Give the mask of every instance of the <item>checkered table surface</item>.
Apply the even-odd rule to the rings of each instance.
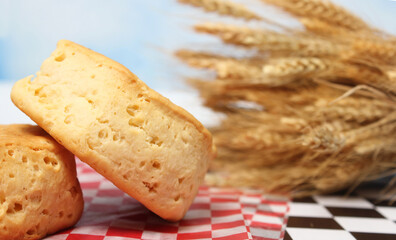
[[[141,204],[118,189],[110,182],[94,171],[89,166],[77,160],[77,172],[83,191],[85,203],[85,209],[81,220],[74,227],[46,238],[48,240],[75,240],[79,239],[94,240],[119,240],[142,239],[262,239],[266,240],[283,239],[286,222],[286,214],[288,210],[288,200],[283,198],[266,196],[255,191],[201,187],[198,195],[184,218],[176,223],[171,223],[161,219],[149,211]]]
[[[379,201],[378,196],[382,195],[379,189],[383,189],[386,184],[374,184],[363,186],[348,197],[343,192],[326,196],[317,196],[296,200],[288,204],[290,208],[287,226],[284,240],[350,240],[354,239],[359,240],[396,240],[396,204],[389,201]]]

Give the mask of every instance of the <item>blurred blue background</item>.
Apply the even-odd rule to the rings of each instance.
[[[59,39],[66,39],[74,41],[101,53],[123,64],[130,69],[150,86],[156,89],[171,88],[178,88],[181,84],[181,77],[177,73],[180,64],[172,59],[171,52],[180,46],[191,46],[200,41],[197,36],[189,32],[189,23],[195,20],[202,21],[209,15],[200,14],[199,10],[180,4],[175,0],[148,1],[138,0],[70,0],[66,1],[54,0],[0,0],[0,81],[15,81],[38,71],[42,61],[55,49],[56,43]],[[373,25],[396,35],[396,2],[389,0],[333,0],[337,3],[349,9]],[[260,0],[235,1],[250,4],[255,8]],[[265,17],[275,13],[269,12],[258,12]]]

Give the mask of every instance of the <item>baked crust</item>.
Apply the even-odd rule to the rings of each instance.
[[[83,209],[83,201],[81,189],[76,176],[76,169],[74,155],[61,146],[38,126],[26,125],[0,125],[0,239],[38,239],[73,225],[80,219]]]
[[[102,55],[70,41],[63,40],[58,43],[57,48],[43,64],[35,79],[28,77],[17,82],[13,88],[11,98],[17,106],[58,141],[82,160],[87,163],[125,192],[139,201],[155,213],[165,219],[176,221],[182,218],[191,204],[206,173],[209,162],[215,155],[211,134],[190,114],[151,89],[126,68],[120,64]]]

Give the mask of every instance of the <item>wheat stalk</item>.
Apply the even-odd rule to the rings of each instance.
[[[250,11],[242,5],[236,4],[229,1],[221,0],[178,0],[179,2],[192,5],[196,7],[200,7],[204,9],[205,11],[210,12],[215,12],[221,15],[229,16],[246,19],[247,20],[259,20],[262,18],[261,17]]]

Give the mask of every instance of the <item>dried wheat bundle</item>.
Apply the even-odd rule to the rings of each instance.
[[[364,181],[396,173],[396,52],[395,37],[371,27],[362,20],[348,11],[328,1],[314,0],[261,0],[278,7],[295,16],[306,29],[281,32],[264,29],[254,29],[244,25],[234,25],[219,23],[199,23],[194,26],[195,32],[213,35],[225,44],[248,50],[256,50],[254,56],[244,58],[225,56],[210,52],[202,52],[183,49],[176,52],[177,57],[192,67],[209,70],[215,73],[215,79],[194,79],[190,81],[200,92],[208,107],[228,115],[221,125],[212,129],[219,156],[213,163],[207,178],[207,183],[219,186],[251,187],[298,196],[335,191],[347,187],[353,187]],[[247,20],[254,19],[260,22],[265,16],[249,11],[244,7],[225,0],[218,1],[179,0],[185,3],[224,15]]]

